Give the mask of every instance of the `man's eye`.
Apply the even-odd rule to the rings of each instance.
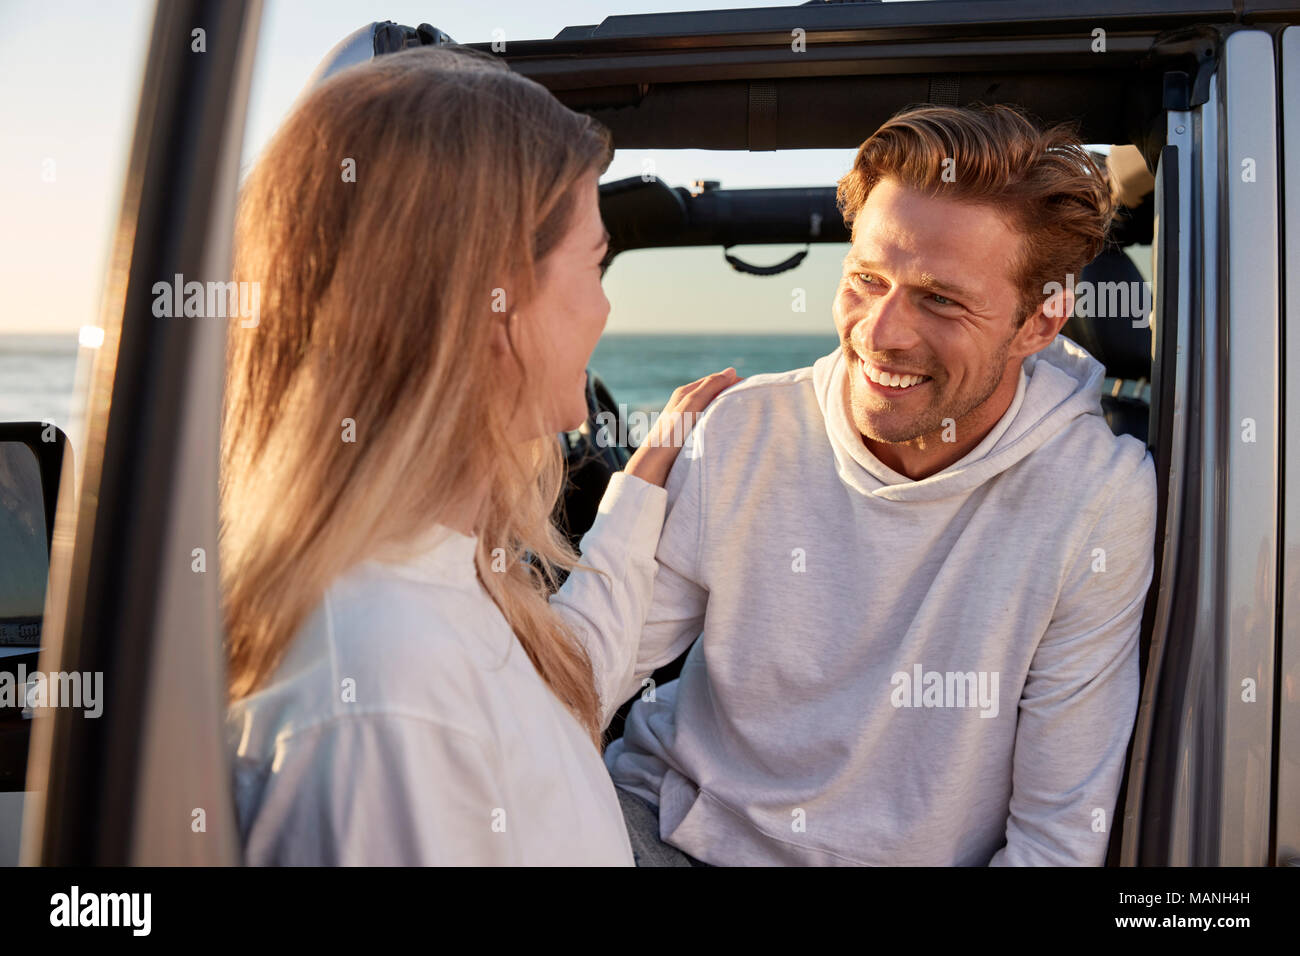
[[[876,280],[874,274],[864,273],[856,273],[854,276],[855,280],[862,284],[870,284]]]
[[[939,305],[956,305],[956,302],[941,295],[934,294],[933,297]]]

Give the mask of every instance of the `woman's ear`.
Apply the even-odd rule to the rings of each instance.
[[[506,359],[511,353],[512,324],[515,320],[516,313],[512,310],[504,314],[494,314],[492,319],[493,325],[490,345],[493,356],[499,360]]]
[[[521,331],[526,320],[518,311],[512,310],[504,315],[494,316],[490,347],[502,382],[519,381],[522,388],[525,371],[523,362],[524,344],[521,339]]]

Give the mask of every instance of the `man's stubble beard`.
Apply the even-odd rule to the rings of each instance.
[[[849,383],[849,397],[855,425],[864,438],[889,444],[901,444],[923,437],[939,435],[945,427],[945,420],[950,419],[956,424],[988,400],[1004,379],[1010,345],[1015,336],[1015,332],[1000,346],[986,377],[979,387],[968,397],[958,396],[955,403],[947,407],[936,407],[932,404],[921,410],[913,421],[902,424],[886,433],[879,431],[871,425],[871,417],[859,401],[861,383]],[[846,362],[846,371],[850,376],[860,374],[860,368],[856,373]],[[853,353],[844,345],[846,356]]]

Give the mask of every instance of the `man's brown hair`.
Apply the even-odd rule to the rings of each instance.
[[[1012,252],[1013,282],[1019,291],[1018,327],[1042,304],[1048,282],[1065,284],[1067,272],[1076,276],[1102,250],[1115,209],[1106,176],[1078,137],[1075,125],[1062,122],[1043,130],[1017,108],[1005,105],[961,107],[925,106],[908,108],[894,115],[860,146],[851,171],[838,182],[837,202],[850,228],[875,185],[887,177],[927,195],[986,205],[1003,216],[1009,227],[1023,237],[1019,249]]]

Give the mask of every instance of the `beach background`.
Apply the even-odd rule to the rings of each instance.
[[[676,387],[732,365],[741,376],[803,368],[837,347],[838,339],[831,329],[826,335],[788,334],[686,334],[666,335],[617,333],[604,335],[594,352],[590,366],[608,387],[616,402],[627,405],[629,411],[660,411]]]
[[[690,333],[680,334],[606,333],[598,344],[590,364],[618,402],[631,411],[660,411],[675,387],[732,365],[743,376],[805,367],[837,347],[837,338],[828,320],[826,334],[786,334]],[[91,350],[79,348],[77,334],[0,334],[0,421],[52,421],[67,434],[75,450],[79,450],[85,397],[78,394],[78,355],[90,358]]]
[[[15,334],[0,334],[0,422],[37,421],[51,420],[71,438],[71,430],[80,430],[83,410],[74,398],[79,347],[77,334]]]

